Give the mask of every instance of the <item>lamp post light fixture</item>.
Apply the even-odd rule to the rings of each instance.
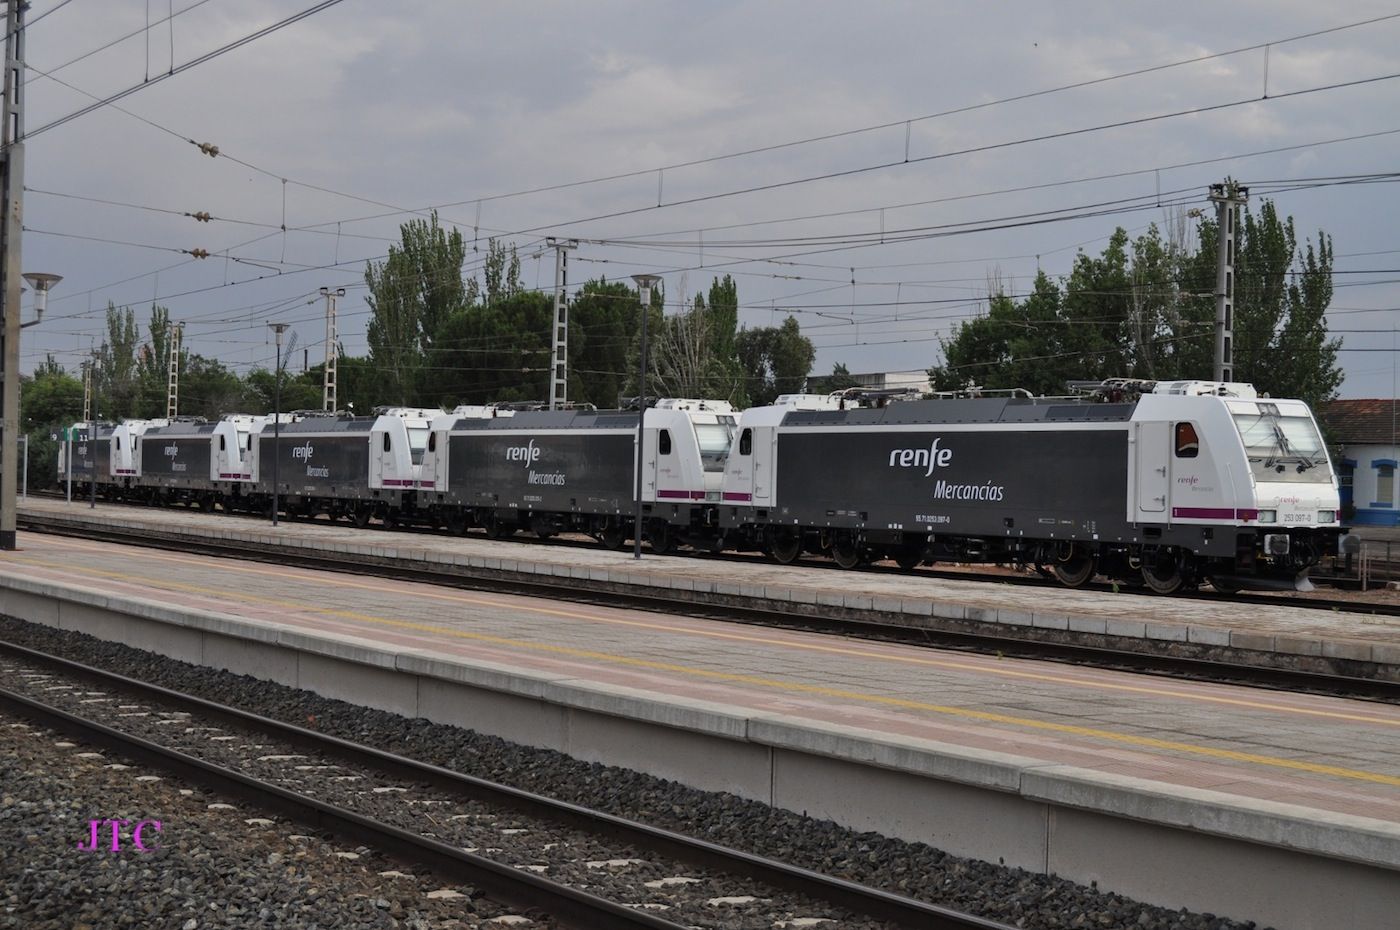
[[[272,469],[272,481],[273,489],[271,518],[274,528],[278,525],[280,487],[279,481],[280,439],[280,388],[282,376],[282,365],[281,352],[283,344],[283,335],[290,325],[286,323],[268,323],[267,325],[275,332],[276,360],[274,387],[274,443]]]
[[[46,307],[48,291],[56,284],[62,280],[62,276],[55,274],[30,272],[21,276],[34,288],[35,294],[34,300],[35,320],[20,323],[22,329],[40,323]]]
[[[652,289],[662,280],[660,276],[651,274],[641,274],[632,276],[638,287],[641,307],[640,353],[639,366],[639,393],[638,402],[639,412],[636,447],[636,489],[634,519],[634,560],[641,560],[643,471],[644,463],[644,422],[647,405],[647,392],[646,379],[648,367],[648,352],[647,331]]]

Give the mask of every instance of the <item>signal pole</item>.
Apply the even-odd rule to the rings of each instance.
[[[577,239],[559,240],[551,237],[546,239],[546,246],[556,251],[556,267],[554,301],[553,345],[551,357],[551,372],[549,409],[554,410],[560,405],[567,403],[567,370],[568,348],[567,317],[564,293],[566,282],[567,252],[578,247]]]
[[[1233,381],[1233,319],[1235,274],[1234,269],[1237,248],[1239,207],[1248,201],[1248,188],[1239,186],[1228,180],[1224,183],[1211,185],[1210,200],[1217,205],[1217,253],[1216,312],[1214,362],[1214,380],[1220,382]]]
[[[178,391],[179,363],[184,323],[167,323],[167,330],[169,346],[167,400],[166,418],[173,421],[178,413]]]
[[[23,143],[24,13],[28,5],[24,0],[7,0],[4,77],[3,83],[4,103],[0,116],[4,126],[0,133],[0,197],[3,202],[3,219],[0,224],[0,293],[3,297],[3,325],[0,329],[3,345],[0,349],[0,364],[3,368],[0,395],[0,550],[16,549],[18,457],[20,333],[21,249],[23,172]]]
[[[89,427],[88,446],[91,465],[90,488],[90,509],[95,509],[98,472],[96,403],[95,405],[96,374],[98,355],[94,350],[92,358],[88,365],[89,392],[85,403]]]
[[[647,326],[652,290],[662,279],[659,275],[641,274],[632,276],[638,287],[641,313],[639,374],[638,421],[636,444],[636,470],[635,481],[636,495],[634,505],[634,560],[641,560],[641,541],[643,533],[642,511],[644,454],[644,423],[647,407],[647,392],[646,379],[648,372],[647,351]]]
[[[337,383],[338,341],[336,314],[336,299],[345,296],[346,292],[345,288],[330,289],[322,286],[319,293],[326,298],[326,354],[323,375],[323,410],[333,413],[337,410]]]
[[[282,378],[282,355],[283,335],[290,325],[286,323],[268,323],[275,333],[276,351],[276,361],[274,391],[274,443],[272,467],[272,479],[273,493],[271,518],[273,527],[278,526],[278,516],[280,496],[279,480],[280,434],[280,389]]]

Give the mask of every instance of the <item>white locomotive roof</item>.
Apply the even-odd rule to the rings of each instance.
[[[1196,396],[1216,396],[1252,399],[1258,397],[1257,392],[1252,384],[1237,382],[1222,382],[1191,380],[1169,382],[1157,382],[1151,393]]]
[[[656,401],[653,409],[667,410],[702,411],[723,414],[733,413],[733,408],[730,402],[724,400],[677,398],[663,398]]]
[[[771,406],[805,410],[836,410],[858,405],[853,401],[844,401],[840,397],[834,394],[822,395],[812,394],[794,393],[779,395]]]

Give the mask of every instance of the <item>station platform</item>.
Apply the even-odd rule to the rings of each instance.
[[[1400,901],[1400,707],[955,653],[606,607],[595,607],[26,533],[19,552],[0,553],[0,613],[127,643],[182,660],[270,679],[348,701],[475,730],[744,797],[994,862],[1061,876],[1163,906],[1191,908],[1277,927],[1393,927]],[[318,533],[320,528],[291,525],[288,533]],[[684,566],[703,560],[651,560]]]
[[[608,551],[588,541],[572,544],[521,537],[494,541],[476,533],[461,537],[419,532],[394,532],[325,521],[282,522],[275,529],[267,521],[178,509],[160,509],[35,499],[20,507],[20,517],[76,530],[126,528],[177,541],[185,539],[229,541],[261,554],[294,552],[388,565],[424,566],[465,576],[569,579],[570,586],[601,592],[641,589],[673,601],[770,607],[798,614],[838,617],[906,627],[1001,635],[1029,641],[1058,642],[1400,682],[1400,618],[1368,613],[1366,601],[1358,601],[1355,610],[1324,611],[1299,607],[1306,595],[1279,595],[1271,606],[1198,598],[1163,597],[1129,591],[1071,590],[1052,585],[998,584],[923,571],[904,573],[892,568],[850,572],[829,565],[781,566],[758,557],[655,556],[634,561],[631,551]],[[1372,597],[1400,604],[1400,592],[1375,592]]]

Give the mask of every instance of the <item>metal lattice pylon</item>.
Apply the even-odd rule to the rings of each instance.
[[[183,327],[184,323],[168,323],[168,378],[166,418],[172,420],[178,415],[178,392],[179,364]]]

